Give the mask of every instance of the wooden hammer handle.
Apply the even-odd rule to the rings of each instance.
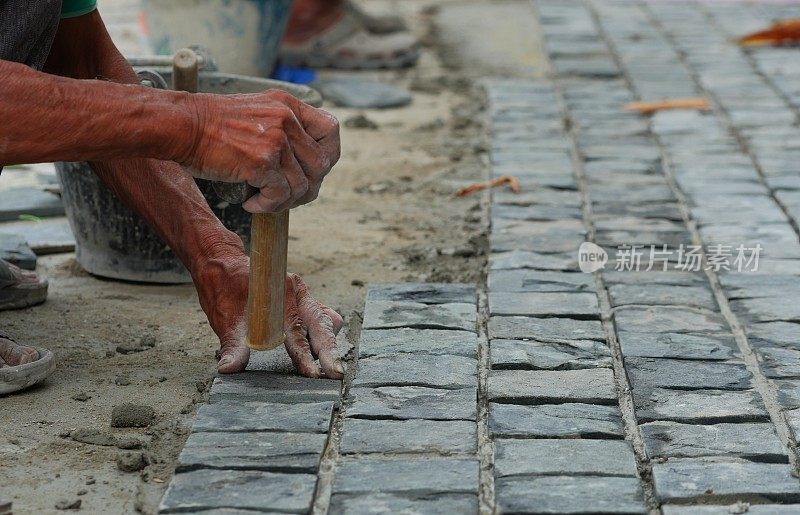
[[[283,327],[284,320],[285,290],[287,267],[287,257],[289,210],[274,214],[253,214],[251,223],[249,292],[248,299],[248,329],[246,343],[252,350],[270,350],[283,344],[285,339]]]

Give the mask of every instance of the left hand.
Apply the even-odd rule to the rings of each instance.
[[[286,335],[285,348],[298,372],[307,377],[320,377],[323,373],[327,378],[340,379],[344,376],[344,367],[335,350],[336,337],[343,325],[343,319],[337,312],[322,304],[311,296],[306,285],[300,276],[290,273],[286,277],[285,298],[285,315],[284,328]],[[315,362],[315,358],[319,358],[319,366]]]

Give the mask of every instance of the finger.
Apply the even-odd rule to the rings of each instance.
[[[318,365],[315,363],[298,308],[294,291],[287,282],[285,296],[285,309],[284,330],[286,334],[285,348],[297,371],[302,375],[307,377],[316,378],[320,377],[321,373]]]
[[[297,160],[293,152],[291,150],[284,153],[282,157],[281,170],[285,177],[290,189],[290,198],[279,207],[279,211],[296,207],[301,199],[307,194],[309,187],[309,181],[303,169]],[[288,140],[286,142],[287,148],[290,148]]]
[[[330,168],[338,161],[340,154],[339,122],[333,115],[323,110],[314,107],[285,92],[273,92],[274,97],[286,104],[296,116],[305,132],[318,143],[330,161]]]
[[[305,284],[299,276],[294,276],[297,304],[300,315],[306,326],[312,350],[319,358],[320,366],[327,377],[337,379],[343,378],[344,368],[339,358],[336,354],[336,325],[333,318],[336,318],[340,329],[342,324],[341,317],[331,310],[325,308],[310,295]]]
[[[259,188],[259,192],[245,201],[241,206],[247,211],[253,213],[270,213],[279,212],[281,206],[289,201],[291,197],[291,187],[286,177],[279,170],[271,170],[262,184],[248,183]]]

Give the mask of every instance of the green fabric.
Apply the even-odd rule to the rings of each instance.
[[[84,15],[96,9],[97,0],[63,0],[62,4],[61,17],[64,18],[70,18]]]

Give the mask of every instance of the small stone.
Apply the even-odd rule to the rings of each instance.
[[[117,376],[114,381],[115,384],[119,386],[126,386],[131,384],[131,382],[129,378],[121,376]]]
[[[354,279],[352,280],[351,281],[351,286],[359,287],[363,287],[365,285],[364,281],[363,281],[359,279]]]
[[[378,124],[373,121],[363,114],[359,114],[350,117],[345,120],[343,124],[345,127],[357,129],[361,129],[376,130],[379,128]]]
[[[120,449],[126,449],[128,450],[139,449],[143,447],[143,442],[137,438],[133,437],[122,437],[117,439],[116,446]]]
[[[75,394],[71,397],[72,399],[81,402],[85,402],[87,401],[92,397],[90,396],[84,392],[78,392],[80,393]]]
[[[136,472],[144,469],[147,465],[147,459],[143,452],[129,451],[117,453],[116,461],[118,469],[124,472]]]
[[[131,403],[124,403],[113,408],[111,418],[111,427],[145,427],[150,425],[155,419],[155,411],[153,407],[145,405],[139,405]]]
[[[511,438],[596,438],[619,439],[624,438],[624,429],[620,409],[616,406],[607,406],[577,403],[551,404],[525,406],[512,404],[490,403],[489,412],[489,427],[492,435]]]
[[[94,485],[96,482],[95,478],[91,476],[89,476],[86,481],[85,484],[88,485]]]
[[[84,489],[80,489],[79,491],[78,489],[77,495],[80,496],[86,495],[88,492],[88,490]]]
[[[609,369],[588,369],[584,370],[546,371],[499,370],[490,372],[488,382],[489,400],[525,404],[538,404],[563,401],[596,404],[617,404],[616,390],[614,385],[613,372]]]
[[[115,446],[117,442],[115,436],[109,433],[97,429],[87,428],[75,429],[69,434],[74,441],[93,445],[108,446]]]
[[[55,503],[55,509],[64,511],[69,510],[80,510],[82,502],[80,498],[75,500],[61,500]]]

